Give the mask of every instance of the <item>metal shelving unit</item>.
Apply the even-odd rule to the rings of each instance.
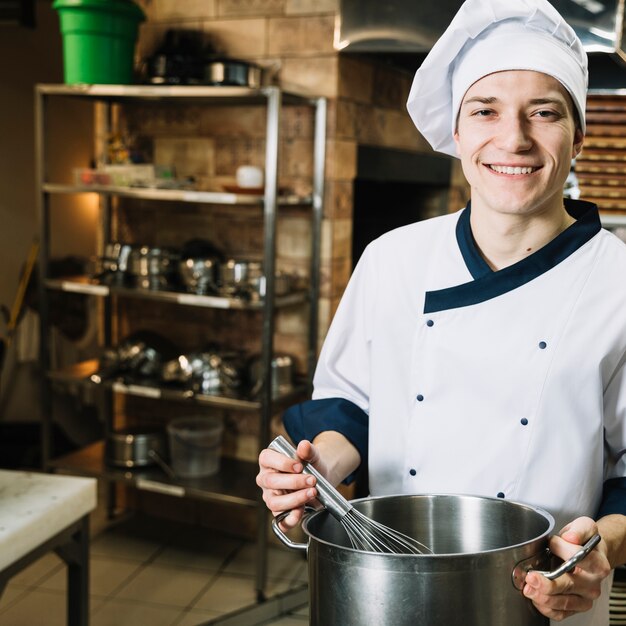
[[[247,300],[243,298],[195,294],[186,292],[153,290],[133,288],[124,286],[103,284],[87,276],[75,276],[58,279],[46,279],[45,284],[48,289],[88,295],[103,296],[115,295],[133,298],[146,299],[207,308],[249,310],[261,310],[264,305],[263,300]],[[279,308],[298,304],[307,300],[309,296],[308,292],[302,291],[295,291],[289,294],[275,297],[275,306]]]
[[[171,479],[157,468],[126,470],[109,466],[104,462],[104,443],[100,441],[85,447],[74,453],[50,461],[50,467],[72,473],[106,479],[112,481],[125,483],[136,488],[178,497],[190,497],[208,501],[225,502],[254,508],[258,503],[257,490],[254,479],[258,470],[256,464],[226,458],[222,460],[220,473],[212,477],[180,480]]]
[[[273,86],[256,89],[233,87],[89,85],[37,85],[35,93],[36,167],[40,231],[39,290],[41,335],[40,362],[46,376],[42,376],[42,461],[46,469],[99,477],[113,484],[119,482],[144,490],[197,499],[232,503],[258,509],[256,590],[258,601],[264,600],[267,574],[267,514],[254,480],[257,471],[256,464],[224,458],[219,474],[206,479],[172,480],[161,469],[123,470],[107,466],[102,441],[62,457],[55,457],[52,447],[52,386],[66,384],[97,385],[90,378],[99,365],[96,360],[77,363],[61,371],[50,371],[50,351],[46,340],[49,329],[48,293],[53,290],[102,298],[104,302],[104,342],[111,346],[111,297],[146,299],[186,306],[261,312],[261,375],[265,383],[258,397],[250,398],[227,395],[197,394],[189,390],[130,383],[123,379],[106,380],[97,386],[105,391],[106,428],[112,427],[112,394],[134,395],[158,400],[172,400],[234,410],[259,411],[260,448],[269,444],[271,415],[276,408],[288,404],[310,388],[317,350],[320,245],[325,157],[326,100],[294,89],[283,89]],[[101,187],[60,184],[48,180],[46,161],[47,107],[51,98],[79,98],[105,107],[97,134],[104,138],[112,128],[112,107],[132,102],[152,102],[203,105],[257,105],[266,107],[265,192],[259,195],[150,188]],[[171,291],[142,290],[120,285],[104,284],[85,276],[51,279],[49,273],[51,196],[86,193],[99,195],[102,233],[105,241],[112,239],[112,199],[123,198],[155,201],[155,210],[168,210],[168,203],[179,202],[212,205],[256,207],[263,212],[263,266],[266,279],[266,296],[258,300],[193,294]],[[280,114],[282,107],[292,104],[311,106],[315,113],[313,194],[309,197],[278,194]],[[274,318],[277,307],[309,305],[308,378],[287,395],[273,398],[270,381],[274,338]],[[307,290],[274,297],[274,287],[277,211],[279,207],[300,207],[310,212],[312,223],[310,282]]]
[[[79,186],[47,183],[42,186],[45,193],[56,194],[96,193],[103,195],[150,200],[187,202],[192,203],[232,205],[250,205],[262,206],[264,201],[263,194],[240,194],[221,192],[178,190],[151,188],[138,188],[94,185],[86,186]],[[310,206],[313,198],[294,195],[279,195],[276,202],[278,206]]]
[[[613,214],[600,212],[600,216],[603,227],[610,229],[610,228],[625,227],[626,225],[626,214]]]
[[[202,405],[218,408],[240,410],[260,410],[264,407],[260,399],[243,395],[234,395],[197,393],[189,389],[184,389],[174,386],[160,386],[141,381],[132,381],[119,377],[115,377],[109,380],[100,381],[97,375],[99,363],[97,358],[77,363],[65,368],[55,370],[48,373],[48,378],[52,381],[63,384],[79,384],[87,386],[93,385],[122,394],[153,399],[193,402]],[[285,406],[294,401],[307,391],[309,384],[307,380],[295,384],[289,393],[271,397],[275,407]]]

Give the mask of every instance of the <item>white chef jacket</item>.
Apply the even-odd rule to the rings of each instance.
[[[480,256],[470,231],[470,208],[391,231],[370,244],[356,267],[325,340],[315,374],[313,399],[342,398],[358,406],[369,416],[369,484],[372,495],[408,493],[461,493],[504,498],[543,507],[556,518],[555,531],[580,515],[596,516],[605,479],[626,476],[626,245],[601,227],[596,209],[591,203],[569,202],[567,209],[579,219],[550,243],[511,267],[493,272]],[[593,611],[566,620],[570,626],[608,625],[608,582]]]

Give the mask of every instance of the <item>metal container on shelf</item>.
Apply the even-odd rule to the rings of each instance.
[[[259,88],[263,83],[265,74],[263,68],[250,62],[236,59],[226,58],[214,58],[208,60],[205,65],[204,72],[204,82],[210,85],[221,86],[238,86],[254,88]]]
[[[103,257],[102,258],[102,267],[103,271],[116,272],[125,272],[127,269],[129,256],[132,249],[131,245],[118,242],[110,242],[105,245]]]
[[[291,392],[294,386],[295,372],[295,361],[294,357],[288,354],[275,354],[271,361],[271,368],[270,381],[273,397],[277,397]],[[251,387],[251,394],[254,398],[259,395],[263,386],[262,363],[261,355],[255,355],[250,358],[248,365],[248,374]]]
[[[180,251],[180,256],[177,266],[179,277],[187,291],[198,294],[217,293],[219,288],[221,266],[224,260],[224,252],[210,240],[201,238],[195,238],[185,242]]]
[[[127,428],[110,433],[106,439],[105,448],[105,457],[108,464],[115,466],[129,468],[149,466],[155,464],[154,453],[163,458],[167,449],[165,432],[162,430],[142,428]]]
[[[228,259],[223,265],[221,269],[221,278],[222,290],[229,295],[236,295],[249,294],[253,287],[254,283],[259,281],[263,276],[262,263],[258,261],[238,259]]]
[[[130,334],[115,347],[105,349],[101,356],[98,370],[90,376],[90,380],[96,384],[118,376],[128,376],[139,379],[158,380],[161,372],[162,364],[178,353],[178,348],[168,339],[157,333],[146,330],[141,330]]]
[[[290,273],[282,271],[278,271],[275,275],[274,282],[274,295],[278,297],[286,295],[292,292],[296,283],[296,277]],[[251,299],[256,300],[264,298],[267,290],[266,285],[266,279],[265,274],[253,277],[249,282],[248,288]]]
[[[132,278],[136,287],[151,289],[165,289],[173,284],[176,270],[176,265],[179,259],[179,254],[171,249],[145,246],[132,247],[129,254],[127,272]]]
[[[220,469],[221,444],[223,429],[223,422],[219,417],[202,415],[182,417],[172,420],[167,426],[171,462],[173,471],[176,476],[183,478],[195,478],[215,475]]]
[[[202,257],[197,258],[191,257],[183,258],[178,261],[178,271],[181,279],[187,291],[201,295],[218,291],[219,273],[219,262],[216,258]]]
[[[166,383],[180,383],[192,389],[197,393],[208,394],[235,392],[241,387],[242,379],[242,371],[238,357],[235,353],[219,353],[215,351],[206,351],[179,355],[177,358],[170,360],[163,365],[161,372],[161,380]]]

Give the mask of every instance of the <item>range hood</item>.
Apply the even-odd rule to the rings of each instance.
[[[463,0],[341,0],[335,37],[335,47],[345,53],[373,56],[383,61],[412,72],[418,67],[429,50],[445,29],[461,5]],[[626,44],[624,32],[624,0],[552,0],[550,1],[577,33],[589,55],[590,75],[590,87],[597,89],[626,88]]]

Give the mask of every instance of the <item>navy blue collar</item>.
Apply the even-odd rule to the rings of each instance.
[[[601,230],[601,224],[596,205],[589,202],[565,199],[565,209],[577,221],[551,241],[531,255],[512,265],[497,271],[491,269],[481,255],[472,234],[470,222],[471,204],[462,212],[457,223],[456,236],[460,251],[467,267],[474,280],[457,286],[426,293],[424,312],[427,313],[473,305],[493,298],[524,285],[559,264],[587,242]]]

